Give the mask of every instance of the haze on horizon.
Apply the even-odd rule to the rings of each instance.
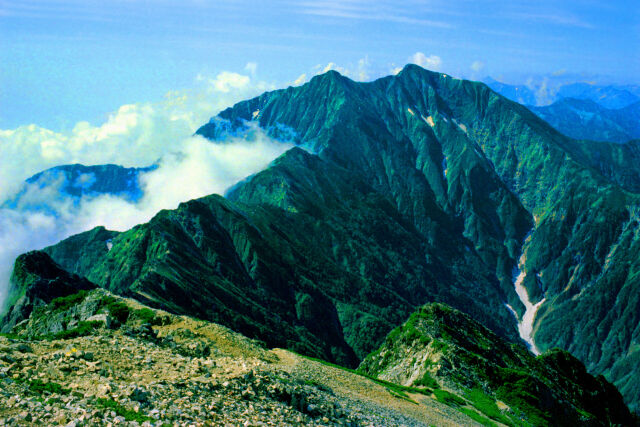
[[[0,2],[0,62],[0,129],[10,129],[31,123],[54,130],[69,130],[83,120],[98,126],[124,104],[160,101],[167,92],[197,87],[228,70],[262,83],[262,88],[280,87],[307,80],[316,73],[333,68],[357,80],[369,80],[391,73],[408,62],[461,77],[477,79],[489,76],[514,83],[545,79],[635,84],[640,73],[640,5],[622,0],[606,2],[575,0],[530,2],[490,0],[409,0],[399,3],[388,0],[308,1],[277,0],[266,2],[219,0],[152,1],[128,0],[95,1],[65,0],[4,0]]]

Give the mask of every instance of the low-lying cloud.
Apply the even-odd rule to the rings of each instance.
[[[249,76],[228,72],[222,72],[212,78],[198,76],[196,89],[169,92],[162,102],[124,105],[110,115],[104,123],[96,126],[86,122],[79,122],[68,132],[58,132],[32,124],[9,130],[0,130],[0,203],[16,192],[25,179],[40,171],[62,164],[81,163],[87,165],[113,163],[128,167],[150,165],[169,152],[179,150],[185,137],[189,136],[212,116],[234,103],[274,88],[265,82],[253,82]]]
[[[69,236],[101,225],[113,230],[123,231],[152,218],[159,210],[176,208],[180,202],[215,193],[221,194],[232,185],[267,166],[270,162],[290,148],[292,144],[272,139],[256,126],[250,126],[245,135],[230,136],[222,142],[211,142],[199,136],[191,136],[198,127],[223,108],[270,88],[264,83],[253,84],[248,76],[231,73],[222,73],[212,79],[201,78],[205,90],[201,92],[176,92],[168,94],[165,102],[154,104],[135,104],[123,106],[102,125],[93,126],[86,122],[78,123],[69,133],[56,132],[33,125],[0,132],[0,206],[22,189],[23,198],[29,198],[28,207],[0,208],[0,306],[4,302],[15,257],[21,253],[53,244]],[[141,167],[156,163],[158,168],[141,174],[138,178],[143,194],[136,202],[113,195],[86,195],[78,199],[64,194],[61,190],[64,183],[61,179],[49,181],[43,188],[41,180],[25,187],[24,180],[35,173],[54,166],[79,162],[87,165],[113,163],[128,167]],[[47,206],[42,209],[33,206]]]

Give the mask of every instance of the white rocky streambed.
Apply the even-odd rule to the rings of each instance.
[[[518,330],[521,337],[525,342],[527,342],[532,353],[538,355],[540,352],[535,343],[533,337],[533,325],[538,308],[545,302],[545,297],[534,305],[531,301],[527,291],[523,284],[523,282],[527,274],[524,270],[524,266],[526,259],[524,252],[520,259],[516,278],[515,276],[514,284],[515,290],[519,298],[525,307],[525,311],[523,316],[519,318],[511,306],[507,305],[518,321]]]

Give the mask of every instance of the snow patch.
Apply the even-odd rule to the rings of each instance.
[[[519,334],[524,341],[527,342],[532,353],[536,355],[541,354],[534,341],[533,334],[533,324],[539,307],[545,302],[546,298],[544,298],[534,305],[530,300],[526,289],[523,285],[523,282],[527,274],[524,270],[524,265],[526,261],[526,255],[523,253],[519,261],[519,265],[516,271],[518,272],[514,282],[515,290],[519,298],[525,307],[525,312],[521,319],[519,319],[518,326]],[[514,313],[513,309],[509,307]]]
[[[507,303],[504,303],[504,304],[509,310],[517,321],[518,319],[518,317],[516,311],[513,309],[514,308]]]
[[[434,121],[432,116],[429,116],[425,118],[424,115],[421,115],[421,118],[428,124],[432,127],[436,126],[435,125]]]
[[[260,109],[257,110],[252,113],[252,119],[260,118],[259,117],[260,113]]]
[[[415,115],[414,111],[410,108],[407,108],[407,110],[412,116],[416,116]]]

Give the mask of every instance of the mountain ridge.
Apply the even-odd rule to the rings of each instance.
[[[270,167],[233,188],[227,200],[216,195],[183,204],[175,211],[162,211],[151,222],[114,236],[111,248],[89,233],[45,250],[67,270],[87,277],[99,285],[179,313],[189,309],[208,319],[219,321],[252,336],[351,366],[379,344],[386,334],[416,307],[429,301],[445,302],[464,310],[504,337],[517,342],[516,320],[504,304],[512,306],[519,318],[525,310],[513,288],[513,273],[522,258],[527,291],[535,301],[545,298],[533,327],[536,344],[544,349],[558,346],[574,353],[593,372],[606,373],[620,387],[633,409],[640,398],[632,385],[639,374],[631,350],[640,337],[624,325],[638,323],[638,314],[620,298],[638,294],[637,262],[632,255],[640,240],[636,232],[640,170],[631,158],[621,157],[635,145],[577,141],[563,136],[524,107],[498,95],[482,84],[459,80],[410,65],[397,74],[368,83],[356,83],[334,72],[315,77],[304,86],[269,92],[229,108],[196,132],[214,141],[221,131],[239,131],[252,119],[273,136],[288,137],[313,153],[292,149]],[[599,308],[588,320],[578,317],[604,295],[614,309],[612,315]],[[313,328],[322,313],[331,313],[329,333]],[[564,329],[568,318],[577,326],[570,333]],[[204,307],[214,300],[217,311]]]

